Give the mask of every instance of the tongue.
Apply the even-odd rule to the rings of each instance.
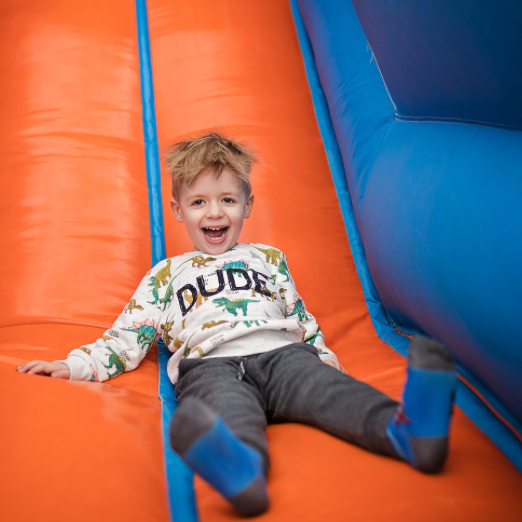
[[[211,229],[206,229],[206,233],[209,237],[214,238],[218,238],[222,236],[224,231],[224,229],[213,230]]]

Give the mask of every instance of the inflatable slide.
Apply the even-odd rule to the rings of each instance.
[[[216,522],[238,519],[226,502],[179,461],[163,437],[176,403],[164,370],[168,352],[157,342],[139,368],[105,383],[67,381],[16,373],[16,367],[32,359],[55,360],[101,336],[125,307],[142,277],[158,260],[193,249],[181,226],[169,211],[169,180],[159,159],[168,144],[218,128],[259,151],[252,182],[257,203],[240,240],[275,244],[284,251],[301,294],[348,373],[399,399],[404,378],[406,346],[418,331],[443,341],[458,360],[460,383],[452,426],[449,459],[439,476],[424,475],[398,461],[372,454],[301,424],[272,425],[268,430],[272,467],[268,480],[272,506],[260,521],[520,521],[522,517],[522,358],[519,339],[520,303],[522,121],[521,6],[515,2],[352,0],[147,0],[3,1],[0,10],[2,231],[0,361],[0,517],[1,521]]]

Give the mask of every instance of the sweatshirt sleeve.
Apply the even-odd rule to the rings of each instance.
[[[278,292],[282,299],[283,303],[283,312],[286,318],[297,318],[304,328],[303,338],[303,342],[314,346],[316,349],[321,360],[330,359],[338,362],[337,356],[331,350],[326,347],[324,336],[314,317],[306,308],[304,301],[298,293],[288,267],[286,256],[282,253],[282,257],[277,269],[275,280]]]
[[[87,344],[71,351],[64,362],[69,368],[71,373],[70,380],[103,381],[114,378],[122,373],[136,369],[154,343],[159,332],[159,324],[162,314],[161,307],[167,297],[168,287],[164,297],[160,299],[155,275],[165,266],[165,260],[156,266],[144,277],[133,296],[113,325],[102,337],[91,344]]]

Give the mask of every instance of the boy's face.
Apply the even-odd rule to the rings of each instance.
[[[206,253],[217,255],[226,252],[237,243],[243,224],[243,220],[250,216],[254,198],[252,194],[247,198],[242,181],[228,169],[224,169],[218,179],[212,170],[204,171],[189,187],[186,182],[181,185],[178,196],[171,199],[171,207],[178,222],[184,223],[187,231],[194,244],[194,250],[200,250]]]

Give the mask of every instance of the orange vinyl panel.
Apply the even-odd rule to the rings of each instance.
[[[24,2],[2,1],[0,21],[1,41],[0,55],[1,140],[2,201],[0,218],[5,225],[0,239],[4,255],[0,269],[3,309],[0,326],[46,322],[103,325],[111,324],[150,266],[150,239],[145,172],[135,14],[128,1],[40,1]]]
[[[148,356],[139,372],[129,373],[109,384],[81,383],[17,374],[15,367],[34,358],[49,360],[65,357],[70,350],[97,338],[115,319],[150,266],[150,240],[134,3],[122,0],[30,1],[4,0],[0,8],[0,67],[2,198],[0,215],[3,225],[0,241],[3,257],[0,269],[2,312],[0,323],[0,470],[0,520],[7,521],[168,520],[160,425],[160,404],[157,396],[157,371],[154,352]]]
[[[253,187],[256,199],[252,217],[247,221],[241,240],[268,243],[284,250],[297,285],[308,306],[323,327],[328,345],[335,350],[349,373],[399,398],[406,361],[377,339],[364,302],[317,125],[288,2],[282,1],[245,2],[238,0],[148,0],[159,141],[162,147],[185,137],[220,128],[258,150],[260,163],[253,173]],[[295,425],[273,426],[268,429],[273,468],[268,479],[273,508],[259,520],[284,521],[350,520],[459,521],[521,520],[522,509],[522,477],[493,444],[458,410],[453,424],[450,459],[440,476],[424,476],[400,462],[371,454],[308,427]],[[195,483],[202,522],[214,522],[236,518],[225,502],[198,478]],[[168,208],[169,180],[165,177],[163,185],[168,256],[177,255],[192,248],[182,227],[175,222]]]

